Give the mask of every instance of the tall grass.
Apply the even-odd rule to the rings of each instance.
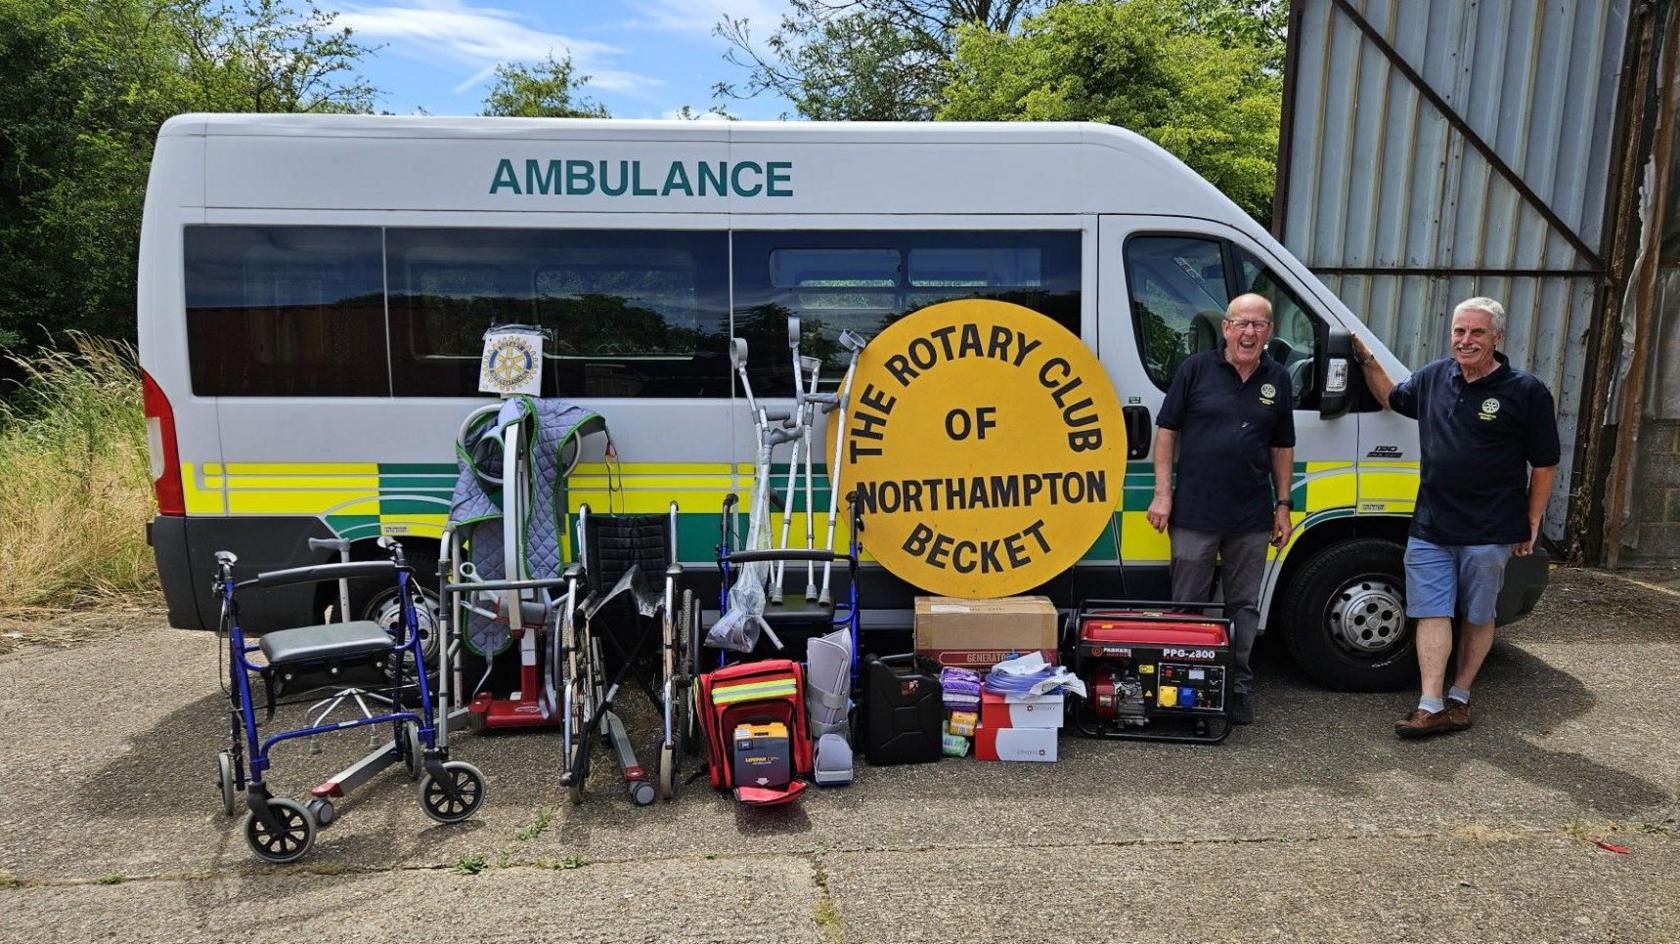
[[[69,347],[11,358],[23,372],[21,386],[7,392],[9,402],[0,401],[0,558],[5,568],[0,613],[67,607],[91,597],[155,588],[158,576],[143,531],[153,512],[139,371],[134,347],[126,343],[72,333]]]

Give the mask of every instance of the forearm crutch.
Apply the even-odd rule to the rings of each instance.
[[[829,469],[830,490],[825,539],[826,549],[832,554],[834,548],[836,521],[845,458],[843,450],[846,431],[846,417],[858,358],[867,342],[860,336],[846,329],[839,337],[839,343],[850,351],[849,364],[835,405],[836,415],[833,461]],[[823,577],[818,602],[825,606],[832,603],[831,583],[832,561],[824,562]]]

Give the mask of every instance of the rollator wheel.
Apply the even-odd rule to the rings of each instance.
[[[418,780],[425,771],[424,754],[420,740],[418,726],[412,722],[405,722],[402,726],[400,750],[410,780]]]
[[[270,811],[279,825],[279,830],[272,832],[252,812],[246,820],[245,831],[247,843],[256,855],[266,861],[278,864],[289,863],[302,857],[312,845],[317,833],[317,825],[310,813],[300,804],[288,798],[272,798],[268,801]]]
[[[674,798],[676,783],[677,756],[680,754],[669,745],[661,745],[658,761],[658,773],[657,782],[659,799],[668,801]]]
[[[429,817],[438,822],[448,824],[458,823],[472,816],[482,804],[486,793],[486,785],[482,773],[473,765],[459,760],[443,764],[443,773],[458,794],[458,798],[451,798],[444,785],[428,772],[420,782],[419,793],[423,809]]]
[[[323,797],[316,797],[305,804],[306,809],[317,824],[318,828],[324,828],[336,821],[336,811],[331,801]]]
[[[238,795],[236,791],[233,759],[229,752],[219,752],[218,759],[218,783],[223,810],[226,816],[234,816],[238,809]]]

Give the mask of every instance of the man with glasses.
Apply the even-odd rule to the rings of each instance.
[[[1223,322],[1223,346],[1188,357],[1176,371],[1160,411],[1154,449],[1155,490],[1146,518],[1158,532],[1170,528],[1172,597],[1178,602],[1210,601],[1218,564],[1226,616],[1231,620],[1233,668],[1231,714],[1237,724],[1253,723],[1251,653],[1258,630],[1258,603],[1267,545],[1282,548],[1292,535],[1291,492],[1294,448],[1293,397],[1288,371],[1265,352],[1274,326],[1271,303],[1259,294],[1243,294],[1229,302]],[[1178,461],[1176,488],[1173,477],[1175,453]]]
[[[1470,689],[1494,640],[1497,602],[1509,557],[1532,554],[1561,456],[1552,394],[1538,378],[1512,367],[1497,348],[1505,337],[1506,313],[1500,302],[1478,296],[1457,304],[1451,318],[1451,357],[1433,360],[1396,385],[1358,337],[1354,337],[1355,359],[1362,367],[1367,386],[1381,405],[1418,422],[1421,453],[1420,486],[1405,553],[1407,616],[1417,620],[1417,650],[1422,692],[1416,707],[1394,724],[1397,736],[1415,738],[1470,728]],[[1453,685],[1443,693],[1453,641],[1453,620],[1462,614],[1463,624]]]

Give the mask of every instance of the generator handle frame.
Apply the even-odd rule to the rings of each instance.
[[[1081,614],[1087,613],[1093,609],[1125,608],[1167,612],[1182,610],[1194,610],[1206,615],[1206,611],[1213,609],[1220,611],[1222,618],[1227,608],[1227,604],[1223,602],[1206,602],[1110,599],[1087,599],[1081,601],[1075,612]]]
[[[1081,600],[1079,606],[1072,610],[1061,624],[1059,636],[1060,648],[1065,649],[1076,641],[1078,623],[1081,618],[1094,615],[1099,611],[1110,609],[1140,610],[1167,617],[1176,611],[1192,611],[1190,615],[1208,616],[1211,609],[1219,612],[1217,618],[1229,624],[1231,618],[1226,614],[1227,606],[1224,602],[1203,602],[1113,599],[1099,598]]]

